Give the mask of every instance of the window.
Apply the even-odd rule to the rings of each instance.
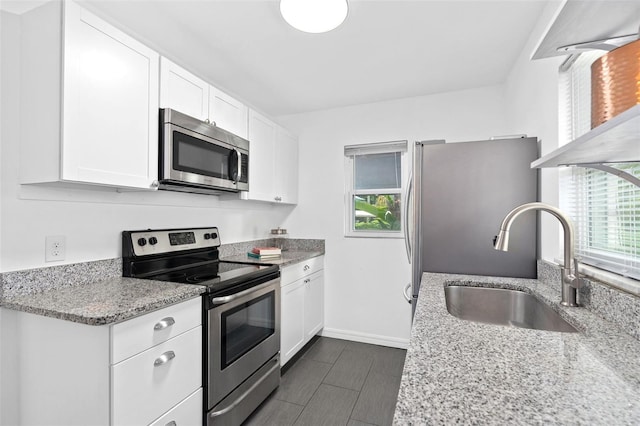
[[[388,237],[403,238],[402,220],[404,205],[403,183],[406,179],[406,167],[407,141],[398,141],[371,144],[346,146],[344,150],[345,158],[346,192],[345,206],[346,218],[345,232],[346,236],[373,237]]]
[[[574,221],[576,232],[576,253],[583,263],[636,279],[640,279],[640,188],[612,174],[586,167],[571,167],[560,170],[560,207],[568,213]],[[569,66],[560,69],[560,143],[564,144],[580,136],[590,130],[590,65],[604,52],[590,52],[582,54]],[[640,178],[640,163],[625,163],[612,166]]]

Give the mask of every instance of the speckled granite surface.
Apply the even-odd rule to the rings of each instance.
[[[221,259],[225,261],[245,263],[269,265],[273,265],[286,266],[292,264],[298,263],[311,258],[323,255],[324,254],[324,250],[322,251],[283,251],[281,257],[277,259],[260,260],[250,257],[245,253],[227,257]]]
[[[246,253],[250,251],[257,246],[277,246],[276,241],[272,238],[270,239],[256,240],[244,242],[228,244],[224,244],[219,247],[219,252],[220,258],[227,258],[242,255],[246,257]],[[324,253],[325,248],[325,244],[324,240],[316,239],[292,239],[288,238],[283,240],[283,252],[319,252]]]
[[[197,297],[204,291],[204,287],[195,285],[185,285],[149,280],[119,277],[79,285],[69,286],[33,293],[4,295],[4,307],[12,309],[90,325],[101,325],[117,323],[182,301]]]
[[[585,284],[579,291],[578,302],[583,306],[605,319],[615,324],[627,333],[639,340],[640,340],[640,298],[629,293],[612,287],[604,283],[588,278],[584,278]],[[560,268],[556,265],[543,261],[538,260],[538,274],[539,280],[548,284],[560,291]]]
[[[67,287],[73,287],[122,276],[122,262],[120,258],[88,262],[31,269],[22,271],[6,272],[2,274],[3,286],[3,293],[6,297],[20,294],[27,295],[49,290]]]
[[[640,342],[585,308],[567,308],[559,306],[559,291],[538,280],[483,277],[424,273],[393,424],[640,424]],[[476,323],[459,319],[447,313],[443,287],[450,284],[515,288],[531,293],[549,304],[582,332],[578,333],[560,333]]]

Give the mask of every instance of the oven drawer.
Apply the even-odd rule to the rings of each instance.
[[[202,401],[203,395],[203,390],[202,387],[188,397],[151,424],[148,426],[164,426],[171,425],[180,426],[199,425],[202,423],[203,411]]]
[[[197,327],[191,330],[119,363],[111,367],[112,389],[112,423],[118,425],[147,425],[167,411],[167,407],[172,407],[202,386],[201,366],[202,362],[202,327]]]
[[[112,329],[112,342],[111,363],[115,364],[125,359],[141,352],[195,327],[201,325],[201,305],[202,301],[200,297],[167,307],[133,319],[114,325]]]
[[[281,271],[281,286],[284,286],[320,270],[324,269],[324,256],[317,256],[295,264],[284,267]]]

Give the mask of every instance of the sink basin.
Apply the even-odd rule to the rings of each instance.
[[[562,332],[578,332],[575,328],[568,323],[556,312],[548,306],[531,295],[522,291],[482,287],[454,286],[446,286],[445,291],[446,306],[449,313],[458,318],[471,321],[519,327],[523,328]]]

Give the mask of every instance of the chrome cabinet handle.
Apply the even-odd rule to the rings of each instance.
[[[408,295],[408,290],[411,288],[412,284],[413,283],[408,283],[404,289],[403,292],[403,294],[408,303],[411,304],[411,297],[412,296]]]
[[[282,197],[278,196],[277,196],[273,198],[275,199],[274,200],[279,202],[282,201]]]
[[[312,280],[308,278],[304,280],[304,283],[307,284]]]
[[[150,187],[153,188],[157,188],[159,187],[159,183],[158,180],[154,180],[151,184]]]
[[[174,359],[176,355],[174,351],[168,351],[164,353],[154,361],[154,366],[157,367],[165,364]]]
[[[155,331],[159,331],[171,326],[175,324],[175,321],[173,317],[166,317],[161,320],[157,323],[155,324],[154,329]]]
[[[310,269],[310,266],[309,265],[305,265],[303,268],[303,271],[306,271]]]
[[[177,425],[176,421],[172,421],[168,422],[165,426],[177,426]]]

